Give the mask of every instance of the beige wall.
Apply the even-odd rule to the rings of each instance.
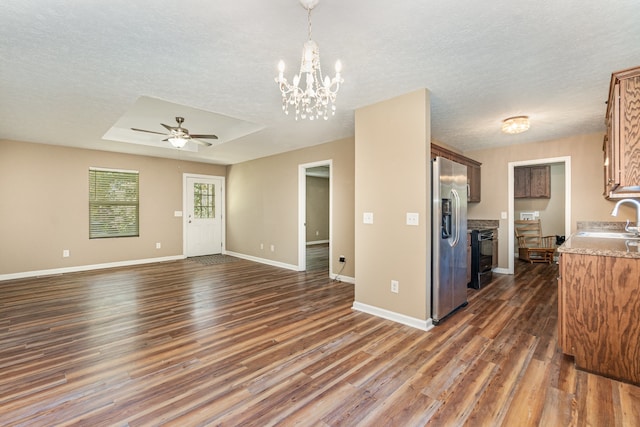
[[[321,177],[307,176],[306,179],[306,241],[309,242],[329,240],[329,207],[329,179]]]
[[[182,211],[182,193],[183,173],[190,173],[225,176],[226,167],[199,163],[21,142],[0,141],[0,274],[35,271],[181,255],[183,251],[182,240],[182,219],[174,216],[174,211]],[[140,174],[140,237],[88,240],[88,171],[90,167],[138,170]],[[70,250],[70,257],[62,258],[63,249]],[[161,243],[161,249],[154,248],[157,241]]]
[[[430,191],[430,178],[428,158],[430,135],[429,94],[427,90],[420,90],[390,100],[356,110],[355,117],[356,154],[355,159],[355,233],[356,275],[355,302],[401,314],[416,319],[425,320],[430,317],[430,246],[426,238],[430,234],[431,214],[428,202]],[[419,213],[419,226],[406,226],[406,216],[408,212]],[[374,216],[374,224],[363,224],[363,212],[371,212]],[[390,280],[399,280],[399,294],[390,293]]]
[[[464,152],[464,154],[482,163],[482,202],[469,205],[469,218],[478,219],[500,219],[499,267],[508,268],[508,220],[500,218],[500,212],[508,212],[508,163],[512,162],[561,157],[571,157],[571,231],[575,231],[577,221],[617,221],[629,218],[635,222],[635,212],[626,206],[617,218],[611,217],[610,213],[615,202],[607,201],[603,195],[603,161],[602,146],[603,134],[589,134],[548,141],[525,144],[518,144],[490,149]]]
[[[333,195],[332,230],[331,242],[333,251],[332,267],[339,267],[338,256],[345,255],[347,262],[342,272],[342,276],[354,276],[354,142],[353,137],[332,142],[229,166],[227,178],[227,250],[250,256],[292,265],[298,265],[298,169],[301,164],[332,160]],[[271,252],[271,244],[275,250]]]

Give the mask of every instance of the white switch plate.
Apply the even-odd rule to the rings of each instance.
[[[503,212],[505,211],[501,212],[501,219],[507,219],[508,215],[507,217],[507,212]]]
[[[407,225],[418,226],[419,224],[419,213],[408,213],[410,212],[406,213],[406,223]]]
[[[183,216],[183,212],[181,211],[174,211],[174,217],[181,217]]]
[[[156,242],[156,249],[161,249],[161,242]]]
[[[363,212],[363,223],[366,224],[373,224],[373,213],[369,212],[365,212],[364,214]]]
[[[65,257],[65,258],[70,256],[70,251],[66,249],[64,250],[63,251],[63,257]]]

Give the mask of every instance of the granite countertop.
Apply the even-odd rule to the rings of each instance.
[[[574,233],[556,250],[561,253],[573,253],[587,255],[634,258],[640,258],[640,240],[628,239],[580,237]],[[612,222],[602,223],[604,222],[578,222],[578,231],[624,231],[624,223]]]
[[[472,230],[487,229],[499,229],[499,220],[487,220],[471,219],[467,219],[467,228],[470,232]]]

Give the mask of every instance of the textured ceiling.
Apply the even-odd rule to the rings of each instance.
[[[517,0],[464,0],[447,2],[431,0],[321,0],[312,12],[313,38],[319,45],[324,69],[331,69],[336,59],[342,60],[344,83],[337,100],[338,113],[327,121],[297,121],[281,112],[280,95],[274,80],[279,59],[286,61],[288,79],[299,62],[302,45],[307,37],[306,13],[297,0],[136,0],[86,1],[4,0],[0,20],[0,138],[229,164],[354,135],[354,109],[422,88],[431,90],[432,137],[464,151],[604,131],[605,103],[611,72],[640,65],[640,3],[636,0],[542,0],[537,2]],[[131,111],[141,97],[158,99],[188,111],[202,111],[248,123],[258,129],[196,152],[102,138]],[[531,116],[532,130],[514,137],[500,134],[500,121],[506,117],[523,114]],[[139,114],[135,127],[174,123],[179,113],[159,107]],[[185,126],[195,133],[223,133],[225,125],[203,117],[190,117],[185,113]]]

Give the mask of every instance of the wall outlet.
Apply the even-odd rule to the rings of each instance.
[[[262,243],[260,243],[260,249],[263,250],[264,248],[264,244]]]
[[[318,236],[319,236],[319,232],[320,231],[316,230],[315,235]]]
[[[270,247],[271,252],[274,252],[275,250],[275,245],[271,244]]]
[[[157,242],[155,246],[157,250],[158,249],[161,249],[161,242]]]
[[[70,251],[68,249],[64,249],[63,252],[62,256],[65,257],[65,258],[70,256]]]
[[[399,282],[396,280],[391,280],[391,292],[395,293],[399,293]]]
[[[339,258],[339,262],[341,263],[345,263],[346,261],[346,260],[345,256],[342,256],[342,254]]]

